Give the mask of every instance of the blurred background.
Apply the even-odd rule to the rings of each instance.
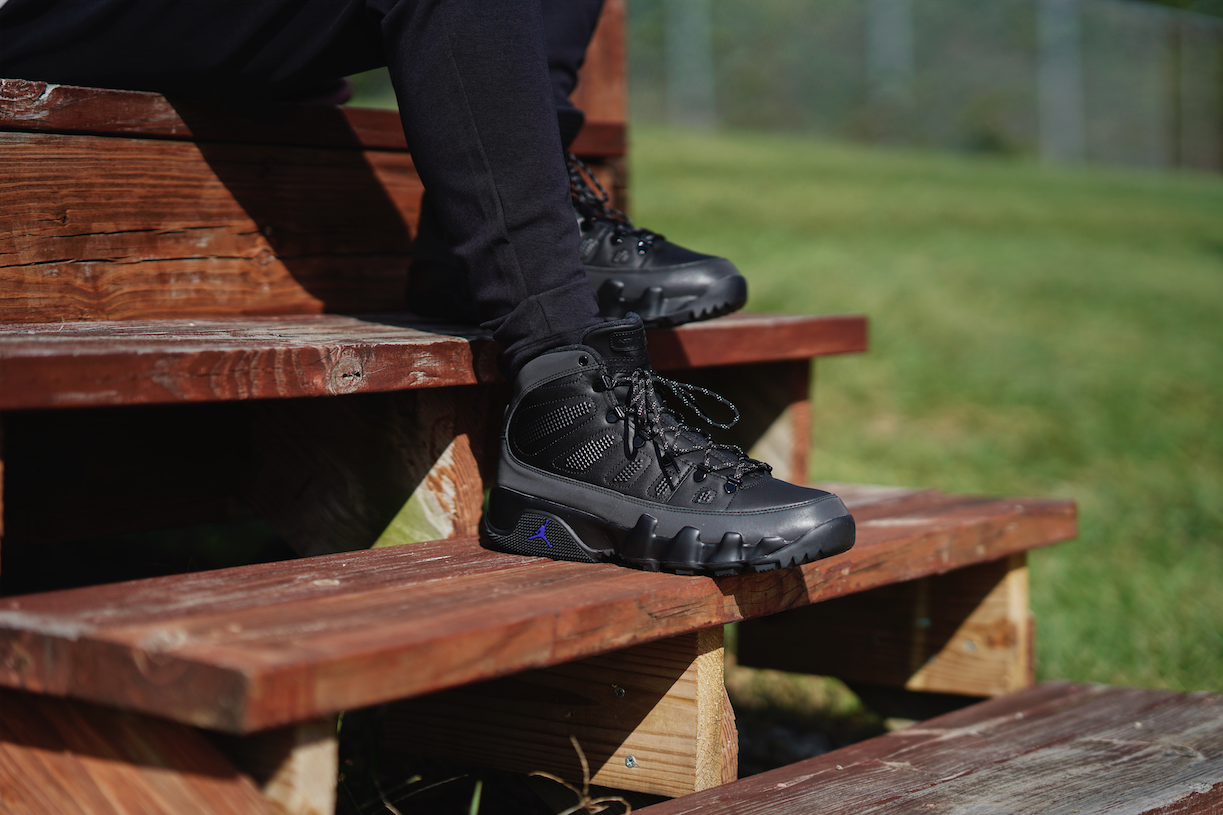
[[[896,0],[634,0],[630,3],[632,116],[634,121],[705,127],[753,128],[879,143],[1156,167],[1186,167],[1218,171],[1223,150],[1223,19],[1155,3],[1116,0]]]
[[[1066,496],[1080,503],[1081,538],[1034,553],[1031,562],[1038,676],[1165,688],[1223,690],[1223,125],[1223,1],[1168,3],[1126,0],[630,0],[631,213],[637,222],[692,248],[734,259],[750,280],[749,310],[870,315],[870,353],[821,361],[816,371],[812,479],[930,487],[959,492]],[[759,709],[767,739],[769,709],[781,709],[774,722],[797,722],[795,710],[819,721],[825,748],[871,715],[836,687],[735,671],[728,678],[740,713]],[[394,103],[376,76],[365,76],[358,103]],[[774,740],[785,750],[811,751],[805,731]]]

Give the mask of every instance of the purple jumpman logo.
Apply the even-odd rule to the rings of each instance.
[[[542,540],[550,548],[554,548],[548,540],[546,536],[546,529],[548,520],[545,521],[538,529],[536,533],[528,538],[527,541],[538,539]]]

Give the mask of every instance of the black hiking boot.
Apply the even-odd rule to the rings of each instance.
[[[632,312],[637,313],[648,327],[671,326],[711,318],[738,310],[747,300],[747,282],[734,265],[726,259],[692,251],[667,241],[663,235],[635,226],[623,212],[608,206],[609,196],[592,172],[573,153],[566,153],[572,199],[582,233],[580,257],[598,297],[600,317],[621,318]]]
[[[566,155],[571,187],[571,198],[582,234],[579,254],[598,299],[600,317],[622,318],[632,311],[640,315],[648,327],[671,326],[711,318],[740,309],[747,300],[747,282],[732,263],[725,259],[695,252],[666,241],[663,236],[634,226],[625,214],[607,205],[609,196],[588,168],[571,153]],[[479,323],[464,271],[450,249],[426,193],[423,199],[407,293],[409,309],[420,315],[467,323]]]
[[[588,329],[582,344],[553,350],[528,362],[517,377],[502,433],[499,467],[482,527],[490,547],[518,554],[581,562],[611,562],[648,570],[719,576],[799,565],[850,549],[855,539],[855,522],[836,495],[773,479],[769,465],[747,457],[738,447],[718,444],[683,423],[663,405],[660,391],[668,391],[707,423],[726,429],[738,418],[732,404],[706,390],[665,379],[650,370],[641,320],[632,316]],[[716,398],[736,414],[731,423],[715,423],[695,404],[697,393]]]

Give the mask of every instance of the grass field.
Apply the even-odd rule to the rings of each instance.
[[[871,317],[872,351],[819,364],[812,478],[935,487],[950,491],[1067,496],[1079,501],[1081,537],[1032,556],[1038,675],[1171,688],[1223,690],[1223,263],[1223,179],[1106,168],[1051,168],[1028,162],[848,146],[792,137],[737,133],[712,135],[635,127],[631,157],[634,217],[686,246],[731,257],[750,278],[752,310],[799,312],[864,312]]]

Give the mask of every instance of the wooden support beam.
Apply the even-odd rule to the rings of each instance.
[[[337,717],[329,716],[303,723],[242,737],[210,734],[212,741],[239,769],[248,774],[277,812],[286,815],[333,815],[336,804],[336,784],[339,768]]]
[[[717,627],[591,658],[398,703],[391,707],[388,746],[398,750],[448,758],[520,772],[547,771],[581,787],[583,776],[569,738],[576,737],[590,762],[591,784],[673,797],[718,785],[737,776],[737,736],[723,686],[722,627]]]
[[[6,690],[0,692],[0,811],[13,815],[182,815],[189,813],[224,815],[273,815],[277,813],[248,777],[241,775],[200,732],[180,724],[82,703]]]
[[[1028,571],[1024,552],[998,560],[869,591],[740,624],[738,658],[741,665],[839,677],[844,680],[928,692],[975,696],[996,696],[1030,686],[1034,681],[1032,658],[1033,629],[1028,604]],[[818,643],[810,647],[794,647],[795,643]]]

